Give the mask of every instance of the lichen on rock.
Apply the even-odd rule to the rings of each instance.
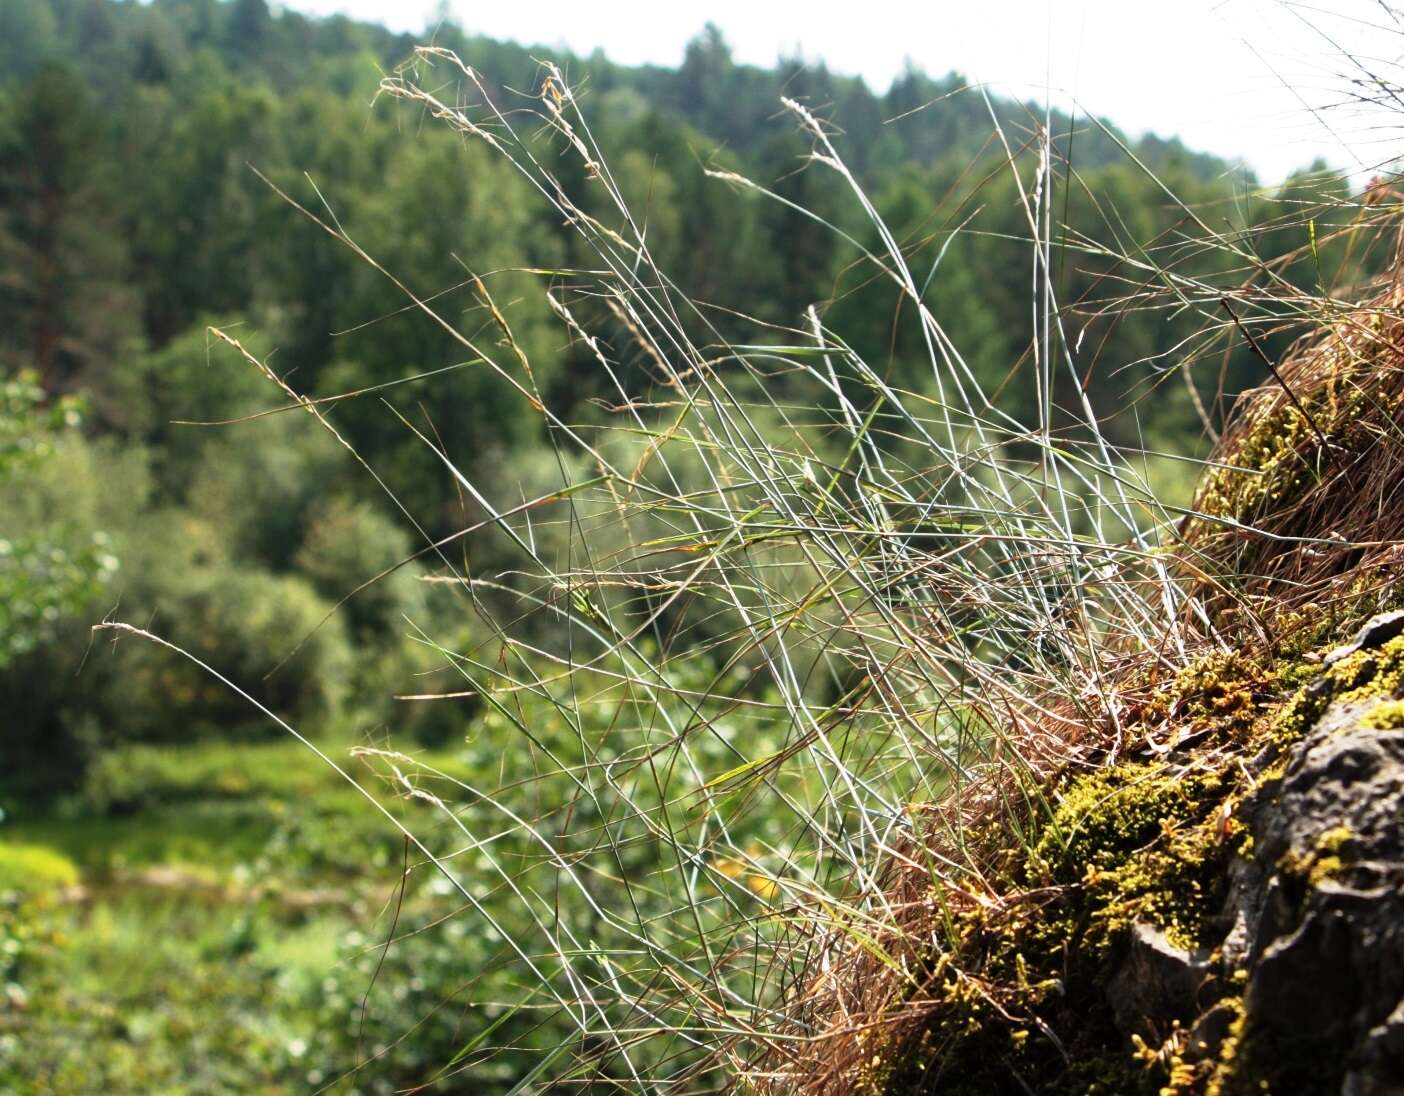
[[[1238,704],[1216,715],[1236,731],[1205,753],[1148,761],[1128,760],[1064,778],[1055,805],[1023,861],[1022,899],[966,914],[961,943],[934,963],[921,992],[933,1019],[919,1037],[877,1049],[870,1087],[887,1093],[996,1091],[1204,1093],[1390,1092],[1390,1078],[1404,1076],[1397,1005],[1404,999],[1404,731],[1375,727],[1373,714],[1404,694],[1404,636],[1322,665],[1307,683],[1273,693],[1272,682],[1295,679],[1288,667],[1219,659],[1246,676],[1230,682],[1199,670],[1180,675],[1170,708],[1213,712],[1213,698],[1240,692],[1259,698],[1246,731]]]

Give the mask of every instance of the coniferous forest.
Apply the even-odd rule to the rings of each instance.
[[[648,616],[629,649],[657,666],[694,737],[692,793],[792,750],[795,700],[768,672],[770,635],[739,651],[728,639],[754,625],[747,596],[676,598],[666,582],[570,590],[553,617],[535,564],[560,577],[630,554],[666,556],[674,577],[726,539],[681,521],[678,499],[747,497],[748,484],[706,478],[716,446],[764,444],[803,428],[809,455],[777,461],[829,500],[853,455],[956,493],[915,438],[955,403],[934,370],[929,308],[992,422],[1044,424],[1041,439],[1011,431],[1001,453],[1034,468],[1056,437],[1072,452],[1096,434],[1174,516],[1191,503],[1194,482],[1239,393],[1260,384],[1301,332],[1305,300],[1347,295],[1387,268],[1393,253],[1353,230],[1377,209],[1319,163],[1279,185],[1165,135],[1136,135],[1136,119],[1078,116],[969,89],[961,75],[907,70],[886,90],[793,58],[764,69],[734,62],[722,31],[701,26],[678,67],[633,66],[486,39],[446,21],[412,37],[341,17],[311,18],[254,0],[0,0],[0,999],[0,1090],[22,1092],[521,1091],[576,1052],[622,1091],[638,1063],[593,1047],[569,1005],[522,974],[607,939],[619,908],[650,926],[679,905],[658,877],[695,872],[659,834],[633,830],[576,774],[650,771],[657,785],[638,814],[671,828],[673,755],[635,756],[629,728],[662,719],[611,693],[607,663],[590,664],[597,694],[563,703],[555,667],[581,657],[564,619],[609,636],[619,613]],[[688,432],[677,363],[588,273],[602,264],[590,240],[646,240],[642,291],[692,303],[675,321],[699,349],[695,376],[741,346],[753,371],[747,443]],[[741,784],[708,872],[737,889],[737,917],[778,892],[761,869],[797,823]],[[463,61],[416,77],[448,105],[473,100],[493,141],[514,127],[555,190],[409,96],[383,90],[426,43]],[[856,555],[965,537],[881,483],[868,489],[884,532]],[[796,681],[807,711],[837,712],[875,672],[856,663]],[[624,525],[607,525],[614,468],[633,469],[653,500]],[[988,606],[966,606],[953,627],[977,660],[999,643]],[[455,891],[387,817],[436,838],[468,882]],[[821,329],[866,371],[810,384]],[[590,131],[538,124],[560,78]],[[226,680],[154,643],[91,628],[121,619],[191,653]],[[698,1052],[682,1023],[671,1044],[638,1052],[654,1070]],[[1215,305],[1257,277],[1273,286],[1277,306]],[[532,954],[514,936],[526,904],[554,926]],[[1076,368],[1040,372],[1053,315]],[[364,793],[250,703],[273,711],[342,766]],[[889,246],[905,257],[914,291],[874,271]],[[560,511],[566,482],[592,493],[579,528]],[[641,469],[683,434],[693,448],[652,479]],[[549,889],[571,871],[594,872],[574,906]],[[590,958],[584,981],[627,979],[627,962]],[[867,595],[910,610],[910,576]],[[421,764],[436,775],[435,796],[405,794]],[[826,164],[817,132],[838,151],[846,175]],[[1007,673],[1027,671],[1034,656],[1000,655]],[[1064,596],[1050,577],[1041,604]]]

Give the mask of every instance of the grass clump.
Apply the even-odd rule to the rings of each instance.
[[[1309,601],[1327,611],[1352,594],[1376,597],[1376,612],[1391,595],[1389,579],[1398,562],[1394,548],[1404,531],[1397,515],[1398,469],[1404,460],[1404,366],[1401,274],[1397,272],[1359,306],[1322,302],[1326,317],[1294,346],[1268,383],[1244,395],[1201,480],[1191,516],[1184,521],[1185,559],[1200,573],[1190,590],[1212,607],[1227,608],[1234,600],[1267,617],[1289,613]]]
[[[1042,777],[1004,783],[1011,819],[967,830],[964,855],[983,867],[945,886],[940,908],[964,907],[936,942],[916,949],[918,977],[905,986],[889,980],[886,1000],[845,982],[829,992],[885,1018],[886,1041],[869,1035],[862,1075],[876,1092],[1253,1092],[1273,1078],[1305,1079],[1331,1067],[1282,1055],[1247,1014],[1241,991],[1248,969],[1225,966],[1226,904],[1235,871],[1256,855],[1248,821],[1271,800],[1290,751],[1333,704],[1367,708],[1366,725],[1392,730],[1404,687],[1404,642],[1398,637],[1366,650],[1337,650],[1367,618],[1398,603],[1392,518],[1383,532],[1348,500],[1369,492],[1368,515],[1397,491],[1404,459],[1396,410],[1404,376],[1393,345],[1394,283],[1348,323],[1300,346],[1275,383],[1246,399],[1204,480],[1179,554],[1214,637],[1170,671],[1148,656],[1126,660],[1113,688],[1116,715],[1095,729],[1086,724],[1070,760]],[[1204,963],[1196,993],[1140,1029],[1111,1003],[1138,931],[1156,932],[1185,964]],[[1349,867],[1350,834],[1338,827],[1302,863],[1279,866],[1311,888]],[[1195,1048],[1189,1025],[1208,1013],[1223,1037]],[[840,1029],[818,1041],[831,1057],[856,1059]],[[812,1091],[837,1091],[840,1072],[820,1070]],[[889,896],[910,893],[900,873],[887,883]],[[854,959],[862,977],[883,977],[872,964]],[[914,940],[921,915],[914,913],[904,938]],[[1181,636],[1202,634],[1182,621]]]

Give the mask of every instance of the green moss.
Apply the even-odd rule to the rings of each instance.
[[[1216,1060],[1204,1064],[1204,1071],[1206,1075],[1205,1096],[1225,1096],[1226,1092],[1238,1087],[1234,1084],[1235,1075],[1240,1073],[1240,1052],[1246,1020],[1246,1011],[1243,998],[1239,996],[1226,1002],[1235,1010],[1236,1015],[1231,1023]]]
[[[1379,702],[1362,720],[1364,726],[1380,730],[1392,730],[1404,728],[1404,700],[1391,699]]]
[[[1341,825],[1329,830],[1320,837],[1315,853],[1315,860],[1308,875],[1308,882],[1314,887],[1341,875],[1351,862],[1348,851],[1353,835],[1348,827]]]
[[[1272,504],[1279,504],[1294,495],[1311,480],[1314,470],[1315,436],[1306,418],[1295,406],[1285,403],[1260,416],[1241,443],[1228,466],[1216,468],[1206,475],[1195,505],[1203,513],[1248,524]]]
[[[1285,512],[1304,490],[1319,481],[1323,434],[1333,447],[1351,449],[1370,444],[1374,436],[1367,423],[1391,416],[1398,397],[1368,384],[1372,356],[1360,353],[1354,342],[1377,342],[1379,337],[1343,327],[1317,354],[1312,374],[1322,378],[1313,388],[1295,389],[1296,402],[1278,399],[1262,404],[1224,463],[1205,472],[1193,507],[1207,516],[1249,525],[1274,512]],[[1379,313],[1374,311],[1355,324],[1377,330]],[[1217,522],[1197,522],[1191,537],[1213,530]]]
[[[1303,897],[1313,888],[1342,874],[1350,863],[1349,844],[1354,836],[1348,826],[1340,825],[1329,830],[1321,835],[1315,848],[1305,853],[1288,853],[1276,864],[1279,872],[1297,882]]]
[[[1220,896],[1213,883],[1225,858],[1233,851],[1232,834],[1208,823],[1224,789],[1223,777],[1215,773],[1189,774],[1165,764],[1126,764],[1085,775],[1070,784],[1032,857],[1031,866],[1054,882],[1078,885],[1087,923],[1082,944],[1101,955],[1119,934],[1142,919],[1161,926],[1176,946],[1196,948],[1203,919],[1211,914]]]
[[[1358,651],[1322,670],[1274,714],[1268,725],[1269,737],[1281,745],[1296,741],[1313,725],[1333,702],[1351,703],[1377,697],[1394,697],[1404,690],[1404,635],[1391,640],[1377,649]]]

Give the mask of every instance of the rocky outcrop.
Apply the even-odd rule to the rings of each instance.
[[[1232,651],[1208,656],[1178,675],[1143,712],[1154,747],[1064,778],[1055,785],[1056,808],[1021,857],[1018,897],[967,911],[959,918],[957,946],[938,950],[914,998],[927,1010],[923,1028],[874,1054],[869,1088],[888,1093],[1021,1093],[1186,1096],[1404,1096],[1404,636],[1397,611],[1352,624],[1322,624],[1310,645],[1256,662]]]
[[[1332,651],[1328,665],[1348,667],[1346,675],[1324,674],[1302,690],[1303,703],[1326,701],[1282,759],[1265,750],[1258,760],[1257,789],[1238,811],[1251,836],[1250,854],[1234,861],[1223,915],[1205,924],[1195,949],[1175,947],[1154,924],[1135,924],[1106,990],[1119,1027],[1128,1039],[1170,1031],[1159,1056],[1170,1063],[1171,1081],[1191,1090],[1226,1092],[1339,1093],[1343,1096],[1404,1096],[1404,703],[1396,665],[1404,614],[1393,613],[1370,620],[1352,643]]]

